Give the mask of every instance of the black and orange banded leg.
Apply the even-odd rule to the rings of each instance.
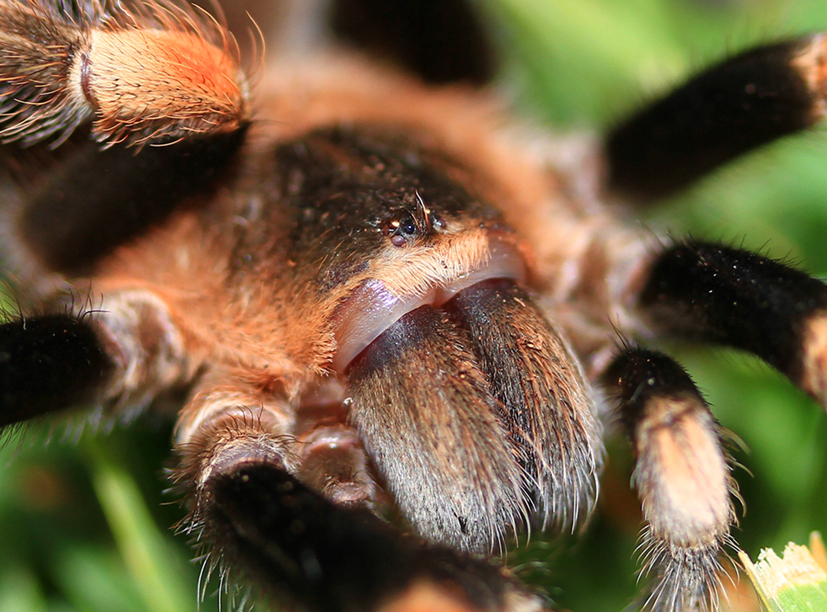
[[[646,517],[647,568],[654,576],[648,603],[649,609],[696,609],[692,606],[714,605],[720,552],[729,541],[729,528],[736,521],[731,501],[733,488],[729,473],[729,460],[722,448],[720,431],[703,398],[681,366],[664,354],[625,345],[604,374],[604,383],[617,400],[617,410],[636,455],[634,480]],[[821,403],[825,404],[825,348],[827,344],[827,285],[803,272],[757,253],[720,244],[688,240],[668,246],[652,258],[636,304],[642,315],[661,336],[740,349],[760,357]]]
[[[646,610],[715,610],[721,571],[720,558],[725,545],[731,543],[729,532],[735,516],[730,493],[734,491],[729,472],[729,459],[722,446],[719,428],[705,401],[689,376],[673,359],[661,353],[626,345],[604,374],[604,383],[617,402],[618,416],[633,447],[635,458],[633,481],[640,499],[646,523],[643,542],[644,570],[653,579],[644,594]]]
[[[779,138],[809,128],[824,116],[827,68],[825,54],[825,36],[820,34],[754,48],[707,69],[616,127],[608,136],[605,147],[608,169],[608,188],[639,202],[659,199],[683,189],[713,170],[741,155]]]
[[[764,256],[745,250],[713,243],[689,240],[666,248],[654,259],[639,298],[638,306],[651,325],[664,335],[692,341],[722,345],[752,353],[785,375],[796,385],[824,406],[827,402],[827,285],[803,272]]]

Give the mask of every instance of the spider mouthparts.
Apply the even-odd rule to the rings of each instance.
[[[393,291],[379,278],[369,279],[356,289],[337,311],[335,323],[335,334],[337,349],[332,365],[336,372],[343,374],[356,357],[404,315],[424,305],[441,306],[462,291],[483,281],[494,279],[511,279],[522,283],[526,276],[526,267],[520,254],[514,245],[495,235],[488,235],[489,256],[483,265],[470,268],[446,282],[430,285],[425,293],[415,292],[400,294]],[[410,265],[410,273],[413,277],[418,271],[416,261]],[[411,283],[413,287],[419,283]]]
[[[399,509],[422,537],[467,551],[486,552],[500,548],[506,535],[528,522],[530,514],[537,512],[560,527],[572,528],[587,515],[596,495],[596,480],[602,461],[600,430],[588,387],[579,369],[568,364],[568,346],[517,280],[499,274],[472,281],[445,301],[422,304],[392,322],[347,367],[350,418]],[[422,499],[439,500],[422,506]]]

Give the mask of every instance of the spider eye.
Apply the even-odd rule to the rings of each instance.
[[[412,218],[408,217],[400,225],[398,230],[401,234],[409,236],[413,236],[417,231],[417,227],[415,223]]]
[[[440,230],[445,228],[445,222],[442,217],[438,214],[434,212],[429,211],[428,221],[431,227],[436,230]]]
[[[409,239],[415,237],[418,232],[418,227],[412,216],[408,215],[401,219],[395,218],[389,221],[385,226],[385,234],[390,237],[391,242],[394,246],[401,247],[406,245]]]

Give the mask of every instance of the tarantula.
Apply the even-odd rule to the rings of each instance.
[[[709,69],[611,131],[599,156],[584,157],[575,177],[556,161],[551,139],[508,128],[488,93],[455,82],[483,84],[492,74],[485,39],[465,2],[334,2],[329,10],[336,35],[387,60],[381,66],[350,50],[268,64],[254,84],[241,69],[232,35],[197,9],[171,2],[121,4],[64,0],[0,1],[3,165],[2,244],[15,278],[20,315],[0,327],[0,425],[10,425],[84,405],[113,420],[177,405],[175,481],[187,495],[188,524],[214,562],[237,570],[265,593],[307,610],[542,610],[547,602],[489,558],[528,527],[575,530],[592,512],[604,459],[603,422],[618,418],[635,451],[634,481],[645,517],[646,571],[652,576],[641,605],[669,612],[715,608],[724,550],[732,541],[734,487],[721,430],[692,380],[671,357],[636,344],[665,337],[730,346],[753,353],[824,405],[827,286],[792,267],[743,249],[711,242],[659,238],[621,220],[607,202],[622,198],[643,202],[666,197],[743,152],[813,124],[824,112],[825,39],[818,35],[757,47]]]

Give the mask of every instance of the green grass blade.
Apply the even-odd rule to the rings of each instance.
[[[37,579],[28,569],[17,565],[14,565],[0,572],[0,610],[7,612],[45,612],[47,604]]]
[[[179,554],[158,530],[152,517],[135,482],[102,442],[95,441],[86,445],[91,459],[93,485],[121,553],[149,612],[179,612],[196,609],[196,594],[181,562]]]
[[[745,553],[739,553],[739,557],[765,608],[771,612],[822,612],[827,610],[827,561],[824,557],[824,547],[819,535],[814,533],[811,539],[811,549],[790,542],[786,547],[781,558],[771,549],[764,549],[759,554],[758,560],[754,565]]]

